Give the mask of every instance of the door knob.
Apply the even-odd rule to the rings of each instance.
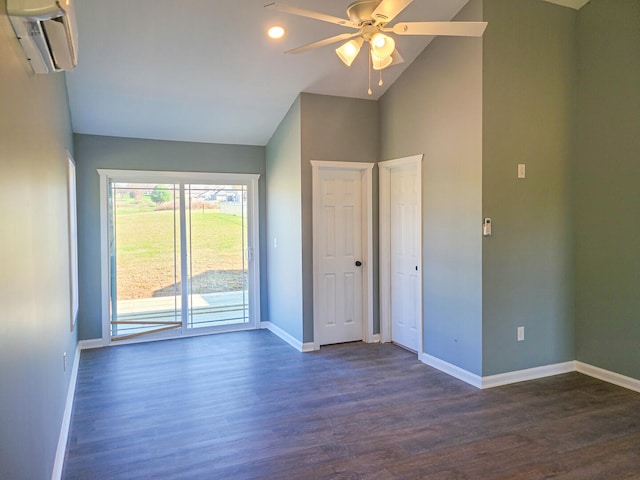
[[[358,260],[358,261],[355,262],[355,264],[358,268],[359,267],[362,265],[362,262]]]

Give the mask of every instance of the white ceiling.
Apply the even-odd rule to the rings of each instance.
[[[367,56],[361,53],[351,67],[346,67],[333,52],[340,43],[297,55],[285,55],[282,51],[351,30],[336,25],[272,11],[263,7],[269,0],[82,0],[76,2],[79,37],[79,63],[75,70],[66,74],[73,126],[75,133],[230,144],[265,145],[300,91],[349,97],[377,99],[427,45],[432,37],[396,37],[397,47],[406,62],[383,71],[384,87],[377,86],[378,76],[372,79],[373,96],[367,95]],[[450,20],[469,0],[415,0],[395,21],[433,21]],[[284,0],[290,4],[344,18],[349,0]],[[277,23],[286,27],[287,35],[280,41],[268,40],[265,34],[267,27]]]
[[[362,52],[351,67],[346,67],[333,51],[340,43],[296,55],[285,55],[283,51],[351,30],[333,24],[277,12],[263,7],[272,0],[80,0],[75,2],[79,36],[79,63],[74,71],[66,73],[73,128],[76,133],[228,144],[265,145],[299,93],[306,92],[358,98],[378,99],[431,41],[432,37],[396,36],[397,48],[405,59],[403,63],[383,71],[384,86],[379,87],[375,72],[372,79],[373,96],[367,95],[367,55]],[[391,24],[397,21],[440,21],[452,19],[469,0],[415,0]],[[349,0],[283,0],[291,5],[345,18]],[[265,34],[267,27],[280,23],[288,30],[285,38],[278,41],[269,40]],[[573,8],[579,8],[589,0],[544,0]]]

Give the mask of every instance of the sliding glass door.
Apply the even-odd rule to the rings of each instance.
[[[199,185],[189,184],[184,187],[188,202],[187,233],[188,285],[187,283],[188,305],[187,328],[196,329],[220,325],[237,325],[249,322],[248,307],[247,208],[246,210],[247,190],[246,185]]]
[[[180,281],[181,277],[180,210],[179,184],[137,183],[111,181],[110,186],[110,235],[111,313],[111,338],[115,340],[130,338],[138,335],[182,328]]]
[[[108,253],[108,340],[113,341],[131,340],[138,337],[153,338],[252,328],[258,327],[258,265],[253,256],[257,243],[257,176],[165,173],[116,171],[100,171],[103,183]]]

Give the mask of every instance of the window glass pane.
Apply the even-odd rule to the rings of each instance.
[[[180,255],[179,186],[174,184],[138,183],[112,183],[111,190],[112,222],[111,221],[113,246],[111,250],[112,286],[112,338],[120,339],[142,334],[173,329],[181,327]]]
[[[188,328],[197,328],[249,323],[247,280],[247,187],[242,185],[189,184],[184,187],[188,206],[187,213],[188,217],[189,297]]]

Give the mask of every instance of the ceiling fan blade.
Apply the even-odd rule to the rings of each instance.
[[[381,2],[372,13],[372,17],[380,23],[388,23],[410,4],[414,0],[382,0]]]
[[[352,28],[360,28],[349,20],[317,12],[296,7],[281,3],[274,2],[266,5],[263,7],[282,12],[314,19],[339,25]]]
[[[487,25],[487,22],[409,22],[407,23],[398,23],[388,30],[399,35],[426,35],[433,36],[437,35],[446,36],[461,36],[478,37],[482,36]]]
[[[309,50],[327,45],[341,41],[350,39],[359,35],[359,31],[358,33],[349,34],[349,33],[342,34],[331,37],[302,46],[285,52],[289,54],[297,54],[305,52]]]

